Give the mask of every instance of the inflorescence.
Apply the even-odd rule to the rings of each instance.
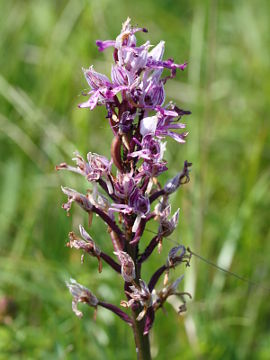
[[[150,256],[156,248],[161,251],[163,239],[171,235],[178,223],[179,209],[171,216],[170,195],[189,180],[189,169],[191,164],[185,161],[183,169],[163,186],[158,181],[158,176],[167,170],[167,163],[164,157],[166,146],[165,138],[170,137],[182,145],[188,133],[184,131],[186,125],[179,121],[190,112],[179,108],[171,102],[164,106],[165,97],[164,84],[175,76],[177,69],[184,70],[187,64],[175,64],[173,59],[163,60],[165,42],[161,41],[154,48],[149,41],[137,47],[135,32],[147,32],[145,28],[132,27],[128,18],[116,40],[96,41],[99,51],[112,47],[114,63],[111,69],[111,80],[106,76],[95,71],[92,65],[89,69],[83,69],[84,74],[90,88],[87,101],[80,104],[78,108],[88,108],[92,110],[97,106],[105,106],[107,110],[107,118],[113,134],[110,160],[95,153],[88,153],[86,160],[77,152],[74,157],[75,167],[64,163],[57,166],[57,170],[67,170],[83,175],[93,188],[84,195],[66,187],[61,187],[68,200],[62,207],[68,212],[73,202],[77,203],[88,215],[91,224],[93,214],[97,214],[105,223],[111,238],[115,257],[103,252],[81,224],[79,227],[80,237],[73,232],[69,234],[68,247],[81,250],[85,253],[97,258],[100,273],[103,261],[123,277],[126,299],[121,302],[121,306],[137,312],[136,320],[132,319],[123,309],[100,300],[89,290],[72,279],[67,285],[73,298],[72,307],[76,315],[81,317],[83,313],[76,308],[79,301],[95,308],[102,306],[112,311],[132,327],[135,321],[144,321],[143,335],[148,333],[153,324],[155,313],[171,295],[190,295],[176,290],[183,276],[170,283],[169,278],[170,270],[181,264],[189,265],[190,256],[183,245],[173,247],[169,253],[166,263],[156,270],[148,282],[141,279],[141,269],[143,264]],[[155,221],[159,224],[157,233],[145,249],[138,249],[148,221]],[[155,288],[159,279],[164,275],[163,287],[159,290]],[[185,310],[184,304],[178,311]],[[166,68],[168,75],[162,75]]]

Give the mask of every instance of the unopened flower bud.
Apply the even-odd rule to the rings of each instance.
[[[171,235],[175,229],[178,223],[179,217],[179,209],[178,209],[170,220],[169,220],[166,218],[162,219],[161,218],[159,231],[162,237],[167,237]]]
[[[170,251],[168,255],[167,261],[166,263],[167,267],[174,267],[181,263],[186,252],[186,250],[184,246],[182,245],[178,245],[180,246],[173,247]]]
[[[164,189],[166,195],[169,195],[176,191],[178,188],[180,186],[189,182],[190,178],[189,177],[189,168],[192,164],[185,161],[183,170],[165,184]]]

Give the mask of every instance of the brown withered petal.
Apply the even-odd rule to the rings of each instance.
[[[131,256],[126,253],[126,252],[119,250],[117,251],[115,251],[114,254],[117,255],[120,261],[121,265],[121,272],[123,279],[124,277],[125,282],[131,283],[135,278],[135,267],[134,262],[131,257]]]
[[[91,237],[86,231],[83,227],[82,225],[79,225],[81,236],[85,239],[83,240],[82,240],[76,236],[74,232],[70,232],[69,234],[69,238],[70,240],[67,244],[68,247],[73,248],[87,252],[88,254],[97,258],[98,260],[98,270],[100,274],[102,270],[102,263],[100,255],[101,255],[101,250],[97,247],[95,243]],[[81,262],[83,262],[83,257],[82,255]]]
[[[62,206],[66,211],[69,211],[71,207],[72,202],[74,202],[74,201],[82,208],[86,211],[89,212],[92,210],[93,206],[92,204],[86,196],[70,188],[65,187],[61,187],[62,190],[64,194],[68,196],[68,202]]]
[[[95,295],[91,293],[91,291],[85,287],[78,283],[73,279],[70,279],[70,282],[66,282],[66,286],[67,286],[73,298],[72,303],[72,309],[76,315],[77,316],[82,318],[83,314],[77,307],[78,303],[84,303],[88,305],[96,308],[99,302]]]
[[[94,241],[88,233],[81,224],[79,227],[80,233],[83,238],[87,243],[90,246],[92,246],[92,250],[91,250],[94,255],[99,256],[100,256],[101,252],[101,251],[97,246]]]

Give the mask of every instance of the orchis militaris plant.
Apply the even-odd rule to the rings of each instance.
[[[128,324],[133,330],[138,359],[150,359],[149,332],[153,325],[156,311],[162,308],[169,296],[174,295],[180,296],[184,301],[178,312],[185,311],[185,301],[182,296],[190,294],[177,291],[183,276],[174,281],[169,281],[171,269],[182,264],[189,265],[190,256],[183,245],[173,247],[169,253],[166,263],[159,267],[148,281],[142,279],[141,270],[144,263],[151,255],[156,248],[160,253],[163,239],[171,235],[178,223],[179,209],[171,216],[170,196],[189,180],[189,168],[191,164],[185,161],[183,169],[163,186],[158,182],[158,176],[167,170],[167,162],[163,159],[166,146],[165,138],[170,137],[180,144],[184,144],[188,132],[181,132],[186,126],[180,121],[182,117],[191,113],[179,108],[171,102],[164,106],[165,96],[164,86],[167,81],[175,76],[177,69],[184,70],[187,64],[177,64],[171,59],[163,60],[165,42],[161,40],[154,48],[149,41],[137,47],[135,33],[139,31],[148,32],[143,28],[132,27],[129,18],[123,25],[120,35],[114,40],[96,41],[99,51],[112,47],[114,63],[111,69],[111,80],[106,76],[95,71],[92,65],[89,69],[83,69],[84,74],[90,88],[87,100],[78,106],[92,110],[97,106],[105,106],[107,110],[107,120],[113,134],[110,160],[103,156],[95,153],[88,153],[86,160],[76,152],[74,159],[76,165],[72,166],[62,163],[57,168],[71,171],[84,176],[92,185],[92,190],[84,194],[63,186],[62,190],[69,200],[62,206],[68,213],[74,201],[88,214],[90,225],[93,214],[97,214],[104,222],[112,242],[112,255],[103,252],[82,225],[79,226],[80,237],[73,232],[69,234],[68,246],[82,251],[97,259],[99,273],[104,262],[122,276],[125,299],[121,300],[120,307],[105,302],[97,297],[89,290],[72,279],[67,285],[73,298],[72,309],[79,318],[83,313],[76,307],[80,301],[96,309],[100,306],[112,311]],[[141,242],[146,226],[151,221],[155,221],[159,224],[157,233],[145,248]],[[158,286],[158,280],[164,276],[163,284]],[[163,75],[164,68],[168,71],[168,75]]]

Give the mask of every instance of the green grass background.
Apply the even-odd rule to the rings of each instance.
[[[270,166],[269,130],[270,93],[270,51],[269,1],[233,0],[214,1],[162,0],[134,1],[88,0],[28,0],[0,0],[0,242],[0,298],[11,300],[16,308],[7,313],[0,309],[0,359],[135,359],[132,334],[126,325],[105,310],[100,309],[96,323],[92,320],[93,310],[85,307],[82,321],[72,313],[70,296],[63,282],[71,277],[82,283],[103,299],[118,304],[122,297],[122,281],[105,266],[102,275],[98,274],[96,260],[89,257],[81,266],[79,252],[65,248],[68,232],[87,221],[85,215],[74,206],[69,219],[61,208],[64,197],[60,190],[61,184],[85,191],[89,184],[74,174],[56,173],[53,166],[63,161],[69,162],[75,149],[85,155],[89,150],[109,156],[111,136],[102,108],[93,112],[78,109],[77,104],[82,101],[81,92],[86,86],[81,69],[92,64],[101,72],[110,73],[111,51],[98,53],[94,40],[115,38],[128,15],[136,23],[149,29],[149,34],[139,34],[139,40],[155,44],[161,39],[166,41],[166,57],[172,57],[178,62],[189,61],[188,69],[166,85],[167,99],[175,101],[180,106],[193,112],[187,120],[189,135],[186,145],[180,146],[170,139],[166,156],[170,166],[167,177],[173,177],[186,158],[193,163],[191,182],[172,197],[173,209],[181,208],[180,224],[172,237],[200,254],[265,287],[270,287],[269,186]],[[270,317],[269,292],[259,287],[255,288],[224,274],[193,258],[190,269],[176,268],[175,276],[185,273],[184,288],[193,294],[187,314],[179,317],[172,305],[166,304],[167,315],[159,312],[151,336],[153,358],[158,359],[270,359]],[[109,252],[112,248],[103,223],[95,218],[90,233],[101,248]],[[173,243],[167,240],[161,255],[155,254],[143,273],[146,280],[164,259]],[[142,241],[144,246],[152,237],[148,232]]]

